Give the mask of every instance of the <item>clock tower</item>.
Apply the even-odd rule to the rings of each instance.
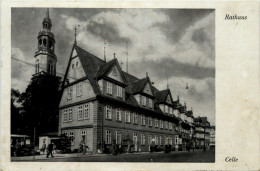
[[[51,20],[49,17],[49,9],[47,9],[45,18],[43,20],[42,24],[42,28],[39,33],[37,38],[38,40],[38,49],[36,53],[35,51],[35,74],[39,74],[41,73],[53,75],[56,75],[56,66],[57,58],[55,54],[55,40],[54,35],[51,30],[52,26]]]

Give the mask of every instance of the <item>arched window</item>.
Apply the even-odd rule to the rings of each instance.
[[[43,44],[46,48],[46,42],[47,44],[45,37],[43,40]]]
[[[39,39],[39,44],[41,47],[42,43],[42,39]]]
[[[52,49],[52,41],[49,41],[49,48]]]
[[[50,59],[48,62],[48,73],[50,74],[54,74],[54,68],[55,70],[53,63],[52,65],[52,61]]]

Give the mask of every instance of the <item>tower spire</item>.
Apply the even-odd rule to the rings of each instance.
[[[47,8],[46,11],[46,13],[43,19],[42,24],[42,28],[39,33],[37,37],[38,41],[38,51],[34,54],[36,65],[36,74],[43,72],[44,73],[52,75],[56,75],[56,68],[57,58],[55,54],[55,40],[54,35],[51,30],[52,26],[51,20],[49,14],[49,8]]]
[[[75,24],[74,31],[75,41],[74,39],[74,44],[77,45],[77,39],[76,41],[77,33],[77,28],[81,25],[77,24],[79,25]]]
[[[167,77],[167,89],[169,89],[168,78],[168,74]]]
[[[104,60],[106,63],[106,53],[105,48],[107,43],[106,42],[105,40],[104,42]]]
[[[126,71],[128,74],[128,41],[126,39]]]
[[[49,8],[47,8],[46,14],[46,18],[49,18]]]

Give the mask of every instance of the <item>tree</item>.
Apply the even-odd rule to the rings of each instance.
[[[59,88],[61,82],[61,78],[59,77],[46,74],[41,74],[36,76],[31,79],[31,83],[27,87],[25,92],[20,95],[19,101],[22,104],[24,112],[24,127],[26,134],[33,137],[34,133],[34,128],[36,128],[36,137],[43,133],[52,132],[58,132],[58,107],[60,99],[60,95]],[[38,138],[35,139],[38,140]]]
[[[22,134],[24,130],[23,129],[23,125],[22,127],[21,123],[23,119],[23,117],[21,113],[21,108],[17,102],[17,100],[18,100],[20,96],[20,92],[18,90],[12,89],[11,90],[11,134]]]

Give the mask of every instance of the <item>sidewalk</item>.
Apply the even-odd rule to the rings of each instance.
[[[89,157],[93,157],[100,156],[98,157],[107,156],[113,156],[113,154],[99,154],[87,153],[84,155],[81,153],[75,153],[61,154],[55,153],[53,155],[55,159],[70,158],[80,158]],[[30,156],[12,157],[11,156],[11,161],[24,161],[29,160],[27,161],[36,160],[49,160],[53,159],[50,155],[49,158],[46,158],[46,154],[40,154],[42,155]],[[120,155],[132,155],[149,154],[156,154],[165,153],[162,151],[160,152],[152,152],[154,153],[147,152],[143,152],[127,153],[117,154]],[[185,153],[189,151],[173,151],[171,152],[172,154],[177,153]]]

